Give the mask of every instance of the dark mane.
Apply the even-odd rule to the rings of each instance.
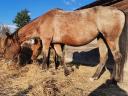
[[[34,21],[40,17],[41,16],[39,16],[35,18],[28,23],[28,24]]]
[[[11,34],[11,35],[13,38],[18,40],[19,39],[18,34],[18,30],[19,32],[20,28],[17,28],[14,33]]]

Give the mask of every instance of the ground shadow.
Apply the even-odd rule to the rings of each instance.
[[[25,94],[29,93],[30,89],[31,91],[33,87],[32,85],[29,85],[28,88],[25,89],[20,91],[13,96],[28,96]]]
[[[73,54],[73,58],[71,63],[72,63],[78,66],[82,65],[87,66],[94,67],[100,62],[99,59],[100,61],[99,57],[100,58],[99,54],[99,50],[100,49],[97,48],[93,49],[89,51],[75,52]],[[106,66],[110,69],[111,69],[114,63],[114,60],[112,55],[110,51],[108,53],[108,59],[106,63]]]
[[[97,66],[97,65],[100,61],[99,50],[100,49],[96,48],[94,49],[93,49],[89,51],[75,52],[73,54],[73,59],[71,63],[72,65],[70,66],[74,65],[77,66],[75,67],[79,69],[79,67],[80,65],[93,67]],[[111,52],[109,49],[108,54],[108,59],[106,63],[104,68],[101,73],[100,76],[106,71],[105,68],[109,70],[110,74],[112,75],[113,70],[113,66],[115,63]]]
[[[88,51],[74,52],[73,54],[73,58],[71,63],[76,64],[78,64],[88,66],[92,66],[92,67],[97,65],[99,62],[99,52],[98,48],[94,48],[96,49],[93,49],[89,51]]]
[[[127,92],[120,88],[116,83],[109,80],[106,81],[106,82],[98,87],[87,96],[128,96]]]

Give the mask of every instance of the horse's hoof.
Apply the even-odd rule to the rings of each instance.
[[[88,79],[92,82],[94,81],[94,78],[93,79],[92,77]]]
[[[42,70],[46,70],[47,68],[46,67],[42,67]]]
[[[42,67],[42,70],[45,70],[47,68]]]
[[[47,70],[45,69],[43,69],[42,72],[47,72]]]
[[[120,82],[122,82],[122,79],[118,77],[115,77],[115,81]]]
[[[66,76],[70,75],[70,71],[67,69],[64,70],[64,75]]]
[[[98,79],[98,77],[92,77],[91,76],[90,81],[94,82],[93,81]]]
[[[42,70],[46,70],[47,68],[47,66],[46,65],[42,65]]]

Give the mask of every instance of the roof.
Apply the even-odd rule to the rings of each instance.
[[[101,5],[104,6],[113,6],[118,8],[122,10],[128,9],[128,0],[98,0],[94,2],[87,5],[81,7],[75,10],[77,10],[87,8]]]
[[[119,9],[124,10],[128,10],[128,0],[123,0],[121,1],[116,3],[110,6],[117,7]]]

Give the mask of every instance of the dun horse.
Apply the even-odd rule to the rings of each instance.
[[[41,38],[43,46],[43,61],[42,68],[47,68],[47,63],[46,65],[50,45],[53,44],[55,48],[56,52],[60,58],[64,57],[63,56],[61,49],[60,44],[64,44],[74,46],[80,46],[85,45],[92,41],[93,40],[98,37],[98,42],[100,57],[100,61],[97,69],[95,73],[92,78],[94,81],[94,79],[98,79],[101,73],[101,72],[105,65],[106,61],[108,58],[108,50],[110,49],[112,53],[115,63],[112,74],[111,79],[115,79],[116,81],[120,81],[122,77],[123,73],[123,68],[124,64],[121,62],[123,58],[121,58],[123,54],[121,54],[119,46],[119,41],[121,34],[122,34],[125,23],[125,16],[123,12],[115,8],[111,7],[96,6],[91,8],[80,10],[70,12],[66,12],[62,10],[57,9],[53,10],[51,10],[43,15],[37,18],[16,32],[18,36],[19,40],[20,43],[24,42],[28,38],[37,36]],[[61,60],[63,64],[65,74],[69,74],[69,72],[65,64],[62,58]],[[127,35],[127,33],[126,32],[124,36],[125,39]],[[104,38],[104,39],[100,37],[101,33]],[[124,47],[126,47],[126,43],[124,43]]]

